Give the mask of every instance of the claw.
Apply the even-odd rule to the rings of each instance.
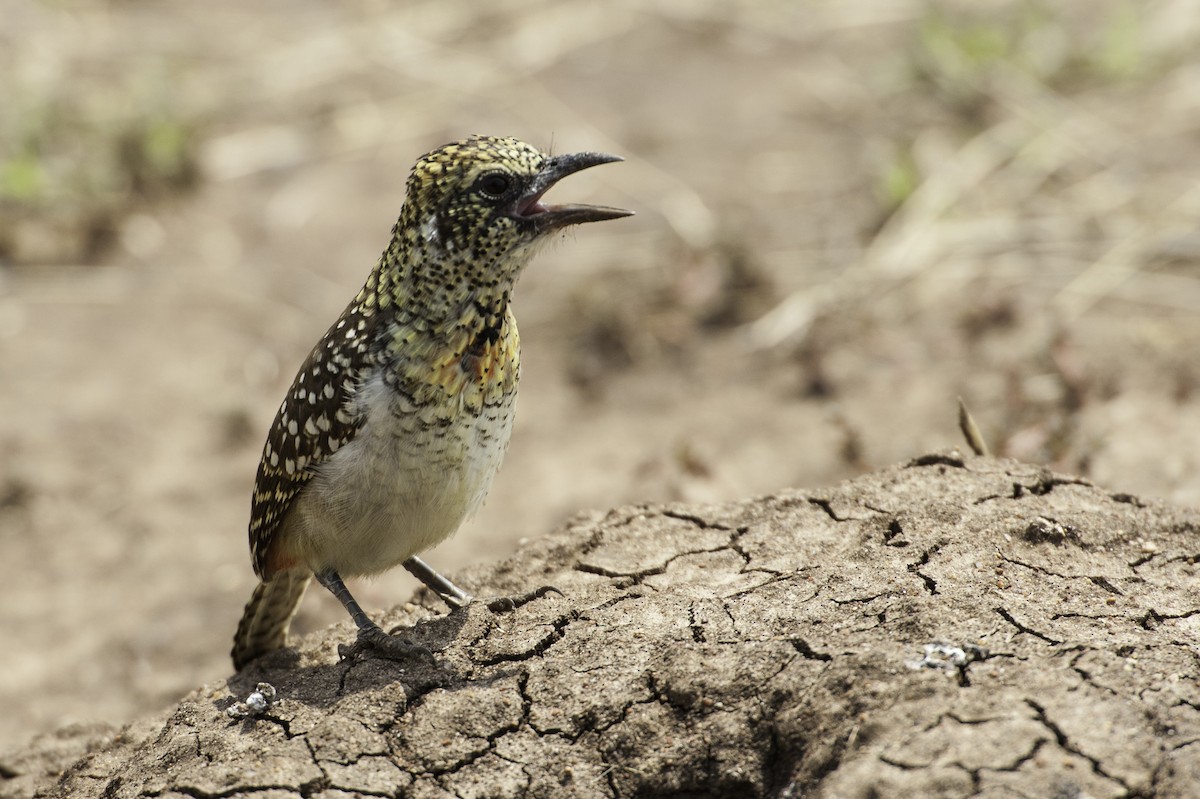
[[[565,596],[561,590],[554,586],[546,585],[515,597],[503,597],[493,600],[487,604],[487,608],[494,613],[504,613],[511,612],[518,608],[535,600],[543,597],[550,593],[555,593],[561,596]]]
[[[361,629],[354,643],[349,645],[342,644],[337,648],[341,660],[357,659],[369,654],[374,654],[387,659],[400,661],[425,659],[431,664],[436,663],[434,655],[428,648],[399,637],[389,634],[378,628]]]

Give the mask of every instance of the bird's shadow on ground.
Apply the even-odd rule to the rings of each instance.
[[[275,689],[275,703],[283,700],[294,701],[317,709],[327,709],[347,696],[393,684],[400,684],[407,695],[412,696],[462,681],[463,676],[455,665],[440,655],[460,637],[474,615],[470,606],[438,616],[422,619],[410,626],[393,627],[387,631],[426,648],[435,656],[433,661],[418,657],[402,660],[389,659],[370,652],[343,658],[337,650],[354,642],[353,632],[343,625],[319,633],[307,642],[265,656],[230,678],[227,683],[230,693],[213,704],[222,712],[245,700],[265,682]]]

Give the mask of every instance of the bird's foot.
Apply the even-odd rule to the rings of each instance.
[[[360,629],[355,642],[349,645],[342,644],[338,646],[339,657],[343,660],[357,659],[369,654],[373,654],[387,659],[401,661],[416,661],[425,660],[432,664],[436,662],[433,653],[426,647],[388,633],[378,627]]]
[[[528,603],[552,593],[564,596],[563,592],[555,586],[546,585],[514,597],[503,597],[493,600],[487,604],[487,608],[494,613],[505,613],[510,612]]]

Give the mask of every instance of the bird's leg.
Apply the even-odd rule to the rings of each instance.
[[[339,654],[345,659],[358,654],[366,649],[373,650],[390,659],[403,660],[417,658],[423,658],[433,661],[433,655],[427,648],[398,637],[389,634],[370,619],[350,593],[336,571],[331,569],[316,574],[316,579],[335,596],[347,610],[359,630],[356,642],[348,647],[339,646]]]
[[[413,556],[403,562],[403,566],[429,589],[436,594],[453,610],[464,607],[472,601],[474,597],[434,570],[419,557]]]
[[[413,556],[401,564],[428,588],[435,593],[453,610],[464,607],[473,600],[472,596],[445,577],[434,570],[419,557]],[[488,609],[497,613],[509,612],[549,593],[563,594],[559,589],[553,586],[543,586],[518,596],[499,598],[488,603]]]

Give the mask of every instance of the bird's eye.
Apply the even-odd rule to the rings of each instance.
[[[499,199],[507,193],[511,185],[510,178],[503,173],[493,172],[484,175],[479,178],[476,184],[477,189],[486,196],[493,199]]]

